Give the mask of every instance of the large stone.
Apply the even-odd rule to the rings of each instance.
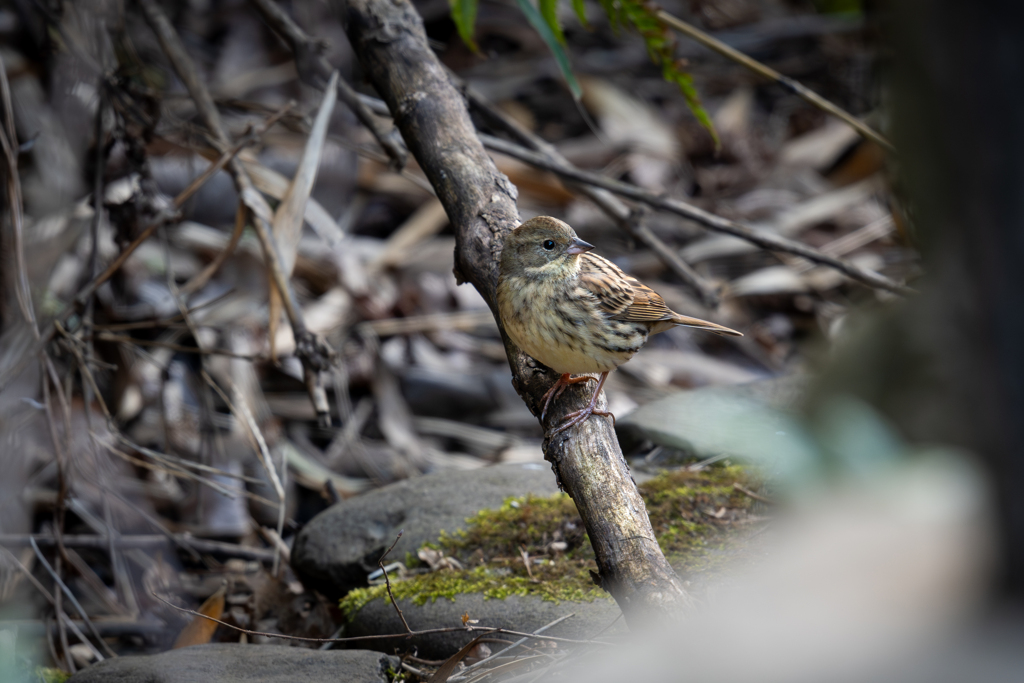
[[[68,683],[207,683],[213,681],[220,683],[336,683],[340,681],[386,682],[388,667],[398,671],[399,661],[380,653],[363,650],[336,650],[324,651],[272,645],[247,645],[223,643],[188,647],[154,655],[121,657],[100,662],[81,671],[70,678]]]
[[[443,597],[418,605],[407,599],[397,600],[410,627],[417,630],[462,626],[462,615],[467,614],[481,626],[505,628],[520,632],[532,632],[566,615],[574,615],[545,631],[545,635],[581,640],[593,638],[599,634],[608,635],[625,632],[627,628],[616,603],[609,597],[587,602],[550,602],[536,596],[512,596],[488,599],[478,593],[458,594],[454,600]],[[445,659],[479,634],[463,632],[450,632],[365,642],[364,647],[378,648],[385,652],[401,652],[415,648],[419,656],[434,659]],[[387,599],[374,599],[360,609],[346,629],[345,636],[400,634],[406,630],[393,606]],[[492,644],[491,648],[496,651],[501,646]]]
[[[465,527],[465,519],[481,510],[499,507],[507,497],[534,494],[546,497],[557,492],[554,475],[546,464],[523,463],[496,466],[466,471],[448,471],[402,481],[338,503],[311,520],[298,535],[292,553],[292,566],[307,587],[312,587],[332,598],[341,597],[351,589],[367,585],[367,575],[376,569],[378,560],[400,531],[404,533],[387,560],[403,561],[407,552],[414,554],[426,541],[435,542],[442,531],[454,532]]]
[[[700,458],[724,454],[743,458],[765,450],[803,449],[803,444],[794,443],[800,439],[801,430],[795,429],[791,415],[804,391],[807,379],[798,376],[766,380],[740,385],[710,387],[680,392],[646,404],[618,420],[617,431],[624,442],[648,440],[656,444],[684,451]]]

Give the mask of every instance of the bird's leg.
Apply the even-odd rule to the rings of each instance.
[[[541,415],[541,421],[545,418],[547,409],[552,401],[562,394],[567,386],[589,381],[596,381],[595,377],[585,376],[572,378],[570,373],[563,373],[556,382],[542,397],[544,404]]]
[[[604,383],[608,376],[609,372],[602,373],[589,405],[581,410],[570,413],[566,416],[566,422],[550,433],[552,436],[586,420],[591,415],[611,416],[614,424],[614,415],[608,411],[601,411],[596,409],[596,403]]]

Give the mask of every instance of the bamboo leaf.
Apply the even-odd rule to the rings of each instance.
[[[721,142],[710,116],[703,106],[698,93],[693,84],[692,76],[679,68],[675,62],[670,65],[663,65],[663,76],[665,80],[676,83],[680,89],[689,108],[694,115],[711,136],[716,150],[720,149]]]
[[[555,58],[559,68],[575,100],[579,102],[582,95],[582,90],[572,71],[568,56],[563,46],[535,6],[528,0],[517,0],[517,4],[526,17],[528,21],[540,35],[551,51]]]
[[[557,4],[558,0],[539,0],[539,9],[541,15],[555,36],[558,41],[562,46],[566,46],[566,40],[557,16]]]
[[[589,23],[586,16],[586,12],[584,2],[584,0],[572,0],[572,6],[579,20],[585,27],[589,27]]]
[[[451,17],[463,42],[474,52],[479,52],[479,49],[474,39],[475,25],[478,9],[478,0],[449,0],[451,13]]]
[[[676,42],[675,36],[656,14],[657,7],[641,0],[599,0],[614,24],[626,20],[642,35],[651,61],[662,68],[663,79],[678,86],[690,110],[713,138],[716,150],[720,147],[720,140],[709,115],[702,104],[690,74],[683,70],[682,63],[674,58]]]

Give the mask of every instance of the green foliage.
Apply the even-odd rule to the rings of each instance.
[[[720,146],[720,141],[710,117],[702,104],[690,74],[683,70],[684,62],[674,57],[676,43],[675,35],[657,16],[658,7],[652,3],[639,0],[600,0],[614,25],[621,26],[627,22],[642,36],[652,62],[661,67],[663,79],[678,86],[691,111],[712,136],[716,149]]]
[[[539,9],[542,17],[553,33],[555,37],[562,46],[566,45],[566,40],[559,21],[557,17],[557,4],[558,0],[539,0]]]
[[[863,4],[861,0],[812,0],[816,10],[820,13],[825,14],[844,14],[854,16],[863,14]]]
[[[37,666],[34,672],[35,680],[39,683],[64,683],[71,675],[64,672],[59,669]]]
[[[624,26],[633,27],[643,38],[652,62],[661,68],[663,78],[668,82],[676,84],[693,114],[711,135],[717,149],[720,141],[710,117],[703,106],[690,74],[684,70],[685,62],[674,58],[676,42],[675,35],[657,16],[658,7],[654,3],[643,0],[598,0],[616,31]],[[566,41],[557,13],[558,0],[538,0],[539,8],[530,0],[515,0],[530,24],[537,30],[555,58],[559,68],[575,100],[580,101],[582,90],[574,75],[565,49]],[[473,37],[478,0],[450,0],[452,18],[462,39],[475,52],[479,51]],[[584,27],[588,24],[583,0],[571,0],[576,15]]]
[[[572,0],[572,6],[579,20],[584,27],[589,27],[589,23],[586,17],[586,13],[585,9],[584,0]]]
[[[553,26],[549,24],[530,0],[517,0],[518,5],[530,24],[537,30],[555,58],[559,68],[575,100],[579,101],[582,96],[582,90],[572,70],[564,45],[565,38],[554,14],[556,0],[552,0],[550,10],[553,21]]]
[[[475,23],[478,10],[478,0],[449,0],[451,11],[451,17],[463,42],[474,52],[479,52],[478,47],[474,40]]]

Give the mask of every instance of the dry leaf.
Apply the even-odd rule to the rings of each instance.
[[[191,622],[183,628],[175,642],[172,649],[176,649],[196,645],[209,643],[218,625],[217,623],[201,616],[195,616]],[[199,614],[215,619],[221,619],[225,605],[226,583],[202,604],[198,611]]]
[[[286,276],[290,276],[294,267],[300,237],[304,220],[305,209],[315,182],[331,117],[336,100],[337,71],[334,71],[326,87],[323,99],[295,175],[274,215],[272,226]],[[275,336],[283,308],[282,295],[275,286],[269,289],[269,328],[268,337],[271,342],[271,356],[276,358]]]

